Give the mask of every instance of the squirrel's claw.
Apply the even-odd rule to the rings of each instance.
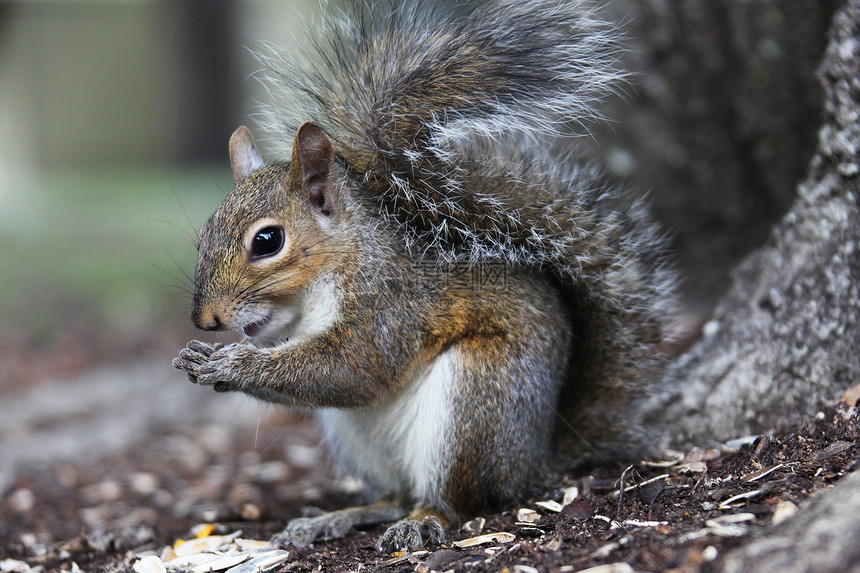
[[[212,355],[212,353],[224,347],[223,343],[216,343],[211,345],[197,340],[191,340],[186,346],[187,349],[201,354],[207,358]]]
[[[200,369],[202,365],[209,361],[212,354],[224,346],[219,343],[211,345],[196,340],[192,340],[183,348],[179,352],[177,357],[173,359],[172,366],[177,369],[186,371],[188,380],[194,383],[199,383]]]
[[[250,344],[239,343],[228,345],[210,352],[206,360],[199,365],[198,384],[213,385],[214,391],[223,392],[241,390],[248,378],[249,373],[253,371],[253,365],[258,362],[259,351]]]
[[[297,547],[304,547],[319,539],[334,539],[344,537],[352,526],[352,521],[345,512],[336,512],[326,513],[319,516],[311,517],[294,518],[281,533],[276,535],[276,542],[283,544],[290,543]]]
[[[388,528],[377,541],[375,547],[379,553],[391,553],[397,551],[411,552],[420,549],[426,541],[435,544],[443,543],[445,539],[444,529],[438,519],[431,515],[421,521],[413,519],[407,519],[399,521]]]

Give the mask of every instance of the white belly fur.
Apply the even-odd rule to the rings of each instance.
[[[456,373],[456,349],[449,349],[435,360],[425,371],[421,372],[405,391],[384,404],[372,408],[354,409],[321,409],[317,412],[325,435],[339,461],[350,471],[387,495],[406,496],[419,503],[439,506],[441,492],[448,469],[448,456],[443,455],[450,447],[451,408],[449,403]]]

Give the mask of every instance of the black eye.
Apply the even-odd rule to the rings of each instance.
[[[266,227],[257,232],[252,241],[251,246],[251,253],[254,258],[261,258],[271,256],[279,252],[284,244],[284,232],[282,228],[278,227]]]

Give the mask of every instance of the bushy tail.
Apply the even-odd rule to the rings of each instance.
[[[455,3],[414,0],[359,0],[356,7],[338,17],[330,17],[315,37],[315,53],[305,54],[298,66],[273,53],[263,57],[269,69],[273,104],[264,115],[273,130],[290,140],[298,124],[311,119],[320,124],[332,140],[337,154],[370,204],[399,228],[414,252],[429,253],[442,259],[476,263],[497,262],[534,268],[557,277],[568,288],[581,324],[579,347],[581,393],[593,396],[596,407],[610,409],[652,374],[671,304],[672,276],[663,263],[663,242],[640,208],[624,206],[593,171],[542,150],[552,149],[560,139],[585,132],[599,102],[624,78],[617,66],[619,46],[616,30],[598,18],[583,0],[503,0]],[[578,397],[568,405],[579,412],[588,405]]]
[[[617,33],[578,0],[505,0],[493,2],[440,2],[377,0],[359,1],[343,15],[329,15],[312,39],[315,50],[303,55],[302,65],[296,66],[271,53],[267,58],[270,69],[280,71],[280,79],[271,85],[287,89],[289,99],[273,98],[281,103],[269,116],[283,122],[287,107],[314,115],[331,136],[338,137],[339,148],[362,173],[376,169],[380,156],[393,168],[413,166],[417,159],[408,152],[429,152],[443,158],[458,156],[479,137],[500,140],[515,137],[541,144],[549,134],[570,133],[573,126],[584,126],[594,116],[595,104],[617,85],[621,75],[616,66]]]
[[[443,256],[467,251],[473,260],[485,260],[488,248],[510,253],[505,237],[515,233],[523,215],[516,202],[532,194],[530,190],[517,197],[473,183],[489,178],[534,180],[534,174],[515,173],[522,165],[546,161],[537,151],[553,148],[558,139],[583,132],[596,114],[597,103],[615,88],[624,74],[617,68],[618,33],[581,0],[505,0],[428,2],[420,0],[358,0],[342,14],[326,14],[323,24],[312,32],[313,49],[293,61],[274,51],[262,56],[267,69],[272,102],[263,117],[271,130],[290,142],[299,124],[310,119],[320,124],[334,142],[338,157],[357,177],[387,215],[400,222],[419,242],[443,248]],[[565,170],[577,192],[586,192],[593,175]],[[511,173],[476,173],[492,166]],[[524,249],[541,259],[541,249],[526,245]],[[553,177],[559,170],[551,165],[543,170]],[[563,204],[572,190],[561,190]],[[556,204],[558,197],[546,197],[542,201]]]
[[[274,52],[262,57],[268,69],[273,103],[264,115],[270,127],[290,140],[297,126],[308,119],[318,122],[333,140],[340,159],[354,171],[387,212],[413,229],[427,230],[426,236],[456,244],[469,236],[465,225],[458,225],[464,207],[495,211],[494,198],[464,187],[464,161],[482,163],[508,153],[516,159],[523,149],[550,148],[556,138],[581,132],[594,117],[597,101],[606,96],[623,76],[616,67],[617,34],[579,0],[518,0],[450,2],[359,0],[342,15],[330,15],[312,37],[314,49],[293,62]]]

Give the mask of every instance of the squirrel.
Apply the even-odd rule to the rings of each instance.
[[[456,3],[373,0],[328,17],[314,37],[315,54],[291,61],[274,52],[263,56],[272,100],[263,116],[277,135],[294,134],[289,160],[265,164],[247,128],[237,128],[228,145],[236,185],[201,229],[191,317],[200,330],[242,330],[245,340],[224,347],[191,340],[172,363],[193,382],[313,411],[336,460],[361,479],[384,501],[291,521],[279,539],[300,545],[345,535],[355,525],[395,521],[376,542],[379,551],[410,550],[444,538],[443,524],[489,509],[510,506],[544,486],[559,470],[603,456],[636,455],[640,431],[628,408],[659,373],[673,315],[675,275],[667,261],[666,241],[640,201],[627,201],[590,165],[576,160],[566,145],[597,115],[596,106],[625,75],[616,68],[620,47],[617,31],[580,0],[491,0]]]

